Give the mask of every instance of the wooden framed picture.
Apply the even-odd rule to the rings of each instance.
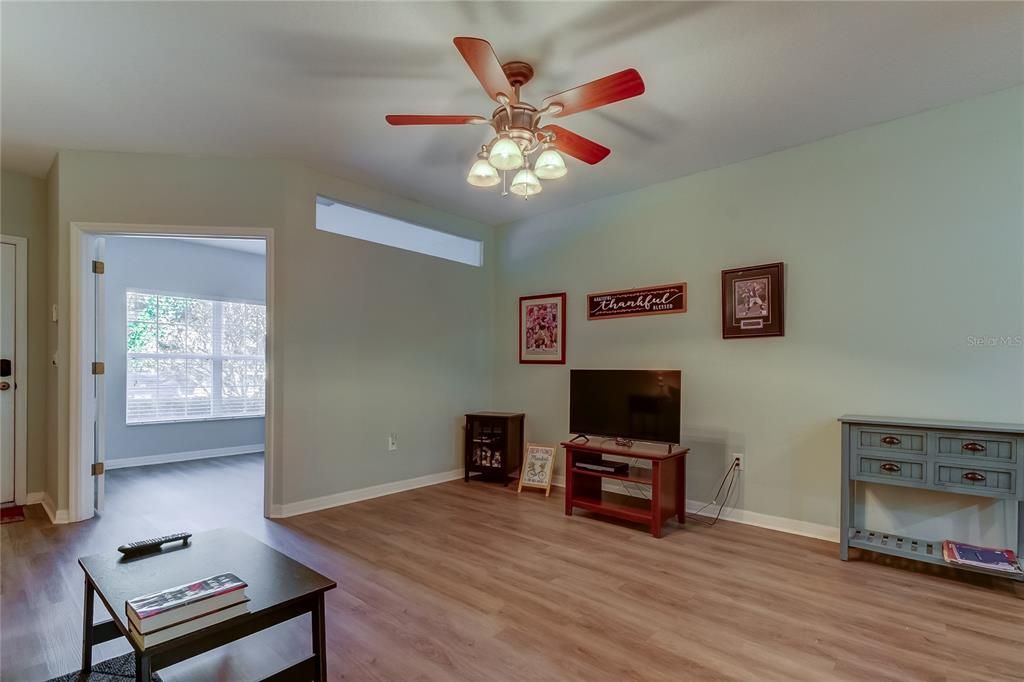
[[[556,451],[554,447],[532,444],[528,444],[524,461],[521,468],[517,493],[521,492],[524,487],[530,487],[544,489],[545,496],[549,496],[552,481]]]
[[[780,262],[722,271],[722,335],[724,339],[784,335],[784,264]]]
[[[519,302],[519,363],[524,364],[565,364],[566,325],[565,321],[566,293],[560,293],[520,297]]]
[[[687,309],[686,297],[687,287],[685,282],[625,290],[595,293],[587,295],[588,307],[588,320],[594,320],[614,318],[685,313]]]

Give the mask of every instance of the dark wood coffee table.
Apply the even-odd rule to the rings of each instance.
[[[83,674],[92,670],[92,646],[125,636],[134,649],[137,681],[149,682],[153,672],[309,612],[312,622],[312,655],[266,679],[271,680],[326,680],[324,592],[337,587],[334,581],[241,532],[226,529],[194,534],[188,547],[179,543],[144,557],[126,560],[117,552],[79,558],[79,563],[85,574],[85,591],[82,663]],[[125,604],[128,599],[226,572],[232,572],[248,583],[249,613],[160,644],[141,650],[129,636]],[[94,595],[98,595],[113,619],[98,623],[93,622]]]

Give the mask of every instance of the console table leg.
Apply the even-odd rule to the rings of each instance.
[[[83,631],[81,661],[81,670],[83,674],[87,674],[91,671],[92,663],[93,633],[94,590],[87,576],[84,580],[85,586],[84,595],[83,618]]]
[[[327,678],[326,669],[325,613],[325,604],[323,592],[317,596],[315,607],[311,612],[313,653],[316,659],[316,679],[320,682],[326,682]]]
[[[1017,555],[1019,557],[1024,556],[1024,499],[1018,502],[1019,505],[1017,523],[1018,540]]]
[[[151,682],[151,660],[149,656],[136,651],[135,656],[136,682]]]
[[[844,423],[841,428],[842,433],[841,452],[841,474],[842,478],[841,497],[840,544],[840,559],[844,561],[848,560],[849,548],[849,529],[853,520],[851,516],[851,508],[855,501],[853,494],[853,484],[850,478],[850,448],[849,444],[850,434],[850,428],[848,424]]]

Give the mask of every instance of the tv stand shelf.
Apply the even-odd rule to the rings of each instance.
[[[688,448],[673,446],[654,449],[640,445],[629,447],[616,445],[610,440],[604,442],[593,440],[582,442],[577,440],[560,443],[566,451],[566,479],[565,514],[571,516],[575,508],[647,525],[654,537],[661,537],[663,523],[674,515],[680,524],[685,524],[685,465]],[[578,468],[577,463],[599,461],[606,455],[651,461],[650,469],[633,466],[625,473],[604,472]],[[604,478],[636,483],[650,487],[651,497],[647,499],[602,490],[602,482]]]
[[[624,474],[608,472],[603,472],[589,469],[573,468],[572,473],[585,476],[592,476],[625,481],[646,485],[652,485],[652,469],[631,466],[628,472]]]

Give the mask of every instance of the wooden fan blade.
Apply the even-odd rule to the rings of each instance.
[[[549,125],[541,128],[541,132],[547,132],[555,134],[554,145],[557,150],[591,165],[597,164],[608,156],[611,150],[595,142],[557,125]]]
[[[645,85],[639,73],[631,68],[562,92],[544,99],[543,106],[560,105],[562,109],[553,117],[562,117],[641,95],[645,92]]]
[[[513,104],[517,102],[514,87],[510,84],[504,71],[489,42],[480,38],[466,37],[455,37],[453,42],[491,99],[499,102],[499,95],[505,95]]]
[[[385,118],[388,123],[395,126],[412,125],[449,125],[472,124],[484,124],[489,123],[489,120],[480,116],[462,115],[387,115]]]

